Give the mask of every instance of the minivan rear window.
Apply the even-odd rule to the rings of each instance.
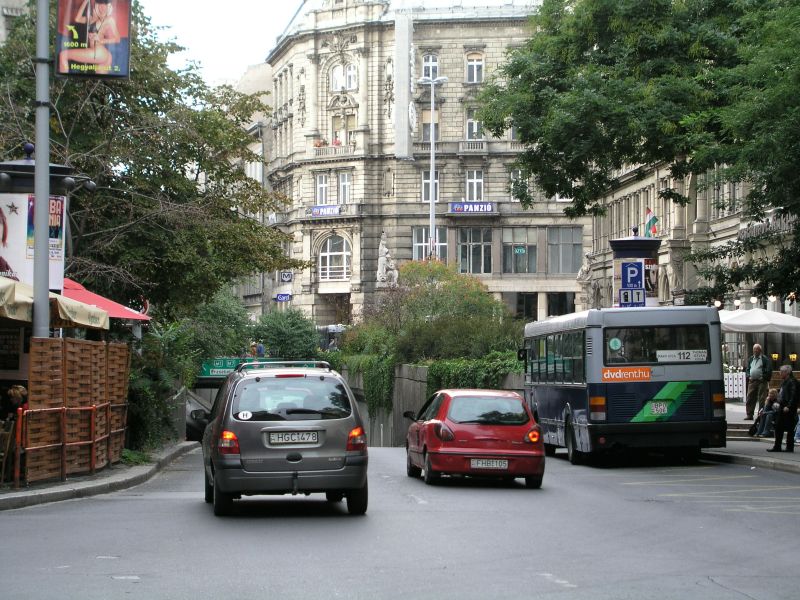
[[[451,421],[464,424],[468,423],[492,425],[521,425],[528,422],[529,418],[521,401],[513,398],[465,396],[453,398],[448,409],[448,417]]]
[[[352,411],[349,397],[343,384],[335,378],[323,376],[309,376],[296,378],[275,378],[269,377],[247,380],[241,383],[235,394],[232,409],[233,417],[243,421],[287,421],[336,419],[348,417]]]

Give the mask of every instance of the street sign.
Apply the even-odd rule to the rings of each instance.
[[[645,294],[644,288],[629,288],[619,290],[619,303],[620,307],[642,307],[646,305]]]
[[[280,302],[286,302],[291,301],[292,297],[292,294],[288,293],[278,293],[275,297],[275,301]]]
[[[621,262],[621,288],[626,289],[644,289],[644,266],[642,262],[638,261],[634,262]]]
[[[290,272],[280,272],[280,280],[282,283],[286,283],[294,281],[293,280],[293,272],[289,271]]]

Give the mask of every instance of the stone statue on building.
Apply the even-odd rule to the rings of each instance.
[[[398,274],[395,263],[386,244],[386,235],[383,231],[378,250],[377,284],[381,287],[396,287]]]

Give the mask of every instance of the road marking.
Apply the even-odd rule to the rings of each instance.
[[[722,481],[742,479],[755,479],[756,475],[743,475],[739,476],[702,477],[685,479],[677,479],[665,481],[648,481],[626,482],[622,485],[672,485],[680,483],[689,483],[696,484],[708,481]]]
[[[136,581],[140,580],[140,576],[130,575],[121,575],[119,576],[112,576],[112,579],[117,580],[125,580]]]
[[[412,494],[408,494],[408,498],[409,497],[416,501],[419,505],[424,505],[429,503],[427,501]]]
[[[552,583],[556,584],[564,588],[577,588],[577,585],[569,582],[568,580],[562,579],[553,574],[549,573],[538,573],[537,575],[547,580]]]

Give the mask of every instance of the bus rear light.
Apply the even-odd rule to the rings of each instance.
[[[218,445],[218,450],[220,454],[230,455],[235,454],[240,454],[240,448],[238,439],[234,432],[225,430],[221,433]]]
[[[605,421],[607,413],[606,398],[602,396],[589,397],[590,413],[590,419],[594,421]]]
[[[725,398],[724,394],[717,393],[712,395],[712,401],[715,406],[715,407],[720,406],[724,406],[725,404]]]

